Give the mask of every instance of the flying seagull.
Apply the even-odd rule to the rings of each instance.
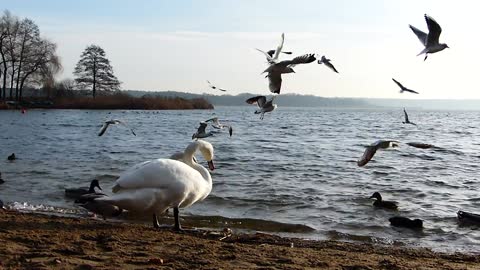
[[[259,49],[255,49],[263,53],[266,57],[269,64],[277,63],[279,55],[281,52],[283,47],[284,41],[284,33],[282,33],[281,38],[281,40],[279,46],[274,50],[270,50],[267,52],[265,52]],[[291,54],[291,52],[287,52],[287,54]]]
[[[281,74],[288,73],[296,73],[293,69],[296,65],[301,64],[307,64],[312,62],[316,60],[315,54],[306,54],[294,58],[290,60],[284,60],[277,63],[273,63],[262,73],[268,73],[267,78],[268,76],[269,82],[269,88],[272,93],[280,94],[282,81]]]
[[[429,32],[428,34],[409,24],[409,26],[425,48],[417,55],[425,54],[424,62],[426,60],[429,54],[438,52],[443,50],[446,48],[450,48],[445,43],[439,43],[439,38],[442,30],[439,24],[432,18],[426,14],[424,15],[428,28]]]
[[[324,56],[323,55],[319,61],[318,59],[318,64],[325,64],[325,66],[326,66],[332,70],[337,73],[339,73],[330,61],[332,61]]]
[[[200,122],[200,126],[198,127],[197,132],[192,135],[192,139],[194,139],[205,138],[213,135],[212,131],[207,133],[205,130],[208,125],[208,124],[204,122]]]
[[[390,140],[379,140],[374,143],[366,147],[366,149],[362,157],[357,161],[357,166],[361,167],[367,164],[373,157],[378,149],[384,149],[392,147],[397,147],[398,145],[398,141]]]
[[[120,124],[124,126],[130,130],[135,137],[136,135],[133,129],[129,127],[122,121],[115,119],[112,120],[109,120],[105,122],[104,123],[98,135],[98,136],[102,136],[106,131],[109,126],[112,125],[116,124]]]
[[[407,113],[405,109],[404,107],[403,112],[404,110],[405,121],[401,123],[405,124],[409,124],[416,125],[415,123],[409,121],[409,118]]]
[[[260,119],[263,120],[264,116],[265,113],[270,112],[276,109],[277,105],[272,103],[274,102],[275,96],[273,96],[271,100],[267,101],[267,98],[264,96],[256,96],[246,100],[247,104],[252,104],[257,103],[259,109],[255,111],[255,114],[261,114]]]
[[[419,93],[413,90],[407,88],[403,86],[403,85],[393,78],[391,79],[401,88],[400,93],[403,93],[404,91],[416,94],[420,94]]]
[[[213,85],[207,80],[207,84],[208,83],[210,88],[219,90],[224,92],[228,90],[220,88],[219,88]]]
[[[232,136],[233,132],[233,128],[229,125],[225,125],[220,123],[217,116],[213,118],[209,119],[203,122],[210,123],[211,123],[212,127],[219,129],[228,128],[230,137]]]

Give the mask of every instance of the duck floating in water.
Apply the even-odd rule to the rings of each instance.
[[[471,213],[462,211],[458,211],[457,214],[458,220],[462,222],[479,224],[480,226],[480,215],[478,214]]]
[[[370,198],[371,199],[376,199],[376,201],[372,204],[376,207],[388,209],[393,210],[397,210],[398,208],[397,203],[392,201],[386,201],[382,200],[382,197],[379,192],[375,192]]]
[[[105,221],[107,217],[116,217],[120,215],[123,211],[123,209],[109,203],[101,201],[94,200],[102,197],[106,197],[107,195],[99,193],[90,193],[88,194],[84,194],[74,201],[82,207],[95,214],[101,215]]]
[[[7,161],[8,160],[12,161],[16,159],[16,157],[14,153],[13,153],[7,157]]]
[[[3,184],[5,182],[2,178],[1,171],[0,173],[0,184]]]
[[[413,220],[409,218],[398,216],[397,216],[389,219],[390,222],[392,226],[399,227],[403,227],[407,228],[416,229],[423,228],[423,221],[419,219],[413,219]]]
[[[88,194],[92,194],[96,193],[95,188],[96,187],[101,190],[102,190],[97,179],[95,179],[91,181],[90,186],[88,189],[84,188],[77,188],[65,189],[65,196],[71,198],[75,199],[79,199],[82,195]],[[102,193],[98,193],[96,194],[100,194]]]

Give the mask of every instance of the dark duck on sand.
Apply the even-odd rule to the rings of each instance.
[[[104,220],[108,217],[116,217],[120,215],[123,211],[123,209],[103,201],[96,201],[95,199],[108,196],[100,193],[90,193],[88,194],[84,194],[74,201],[82,207],[95,214],[101,215]]]
[[[83,195],[87,194],[96,193],[95,188],[96,187],[101,190],[102,190],[100,186],[99,185],[99,181],[96,179],[95,179],[91,181],[90,186],[88,189],[84,188],[77,188],[65,189],[65,196],[71,198],[78,199]]]
[[[403,227],[407,228],[416,229],[423,228],[423,221],[419,219],[412,219],[404,217],[397,216],[389,219],[390,222],[392,226],[399,227]]]
[[[375,192],[370,198],[371,199],[373,198],[377,200],[372,204],[376,207],[393,210],[397,210],[398,208],[397,203],[392,201],[386,201],[382,200],[382,197],[379,192]]]

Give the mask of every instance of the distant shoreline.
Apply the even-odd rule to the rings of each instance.
[[[201,98],[193,98],[189,99],[180,97],[133,97],[122,94],[117,95],[105,96],[99,96],[94,99],[90,97],[82,97],[58,98],[51,100],[43,98],[27,98],[20,102],[12,101],[0,102],[0,110],[20,109],[74,109],[97,110],[181,110],[214,109],[213,105],[205,99]]]

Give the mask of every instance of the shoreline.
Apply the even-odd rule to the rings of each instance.
[[[435,252],[425,248],[401,247],[325,240],[309,240],[284,237],[263,233],[240,233],[226,234],[221,230],[215,231],[200,229],[194,232],[190,231],[176,233],[168,229],[156,229],[144,224],[112,222],[94,219],[66,217],[34,213],[25,213],[12,210],[0,210],[0,246],[4,247],[0,252],[0,269],[92,269],[97,268],[106,269],[155,269],[159,268],[178,269],[249,269],[253,268],[272,269],[458,269],[480,269],[480,256],[458,253],[451,254]]]

